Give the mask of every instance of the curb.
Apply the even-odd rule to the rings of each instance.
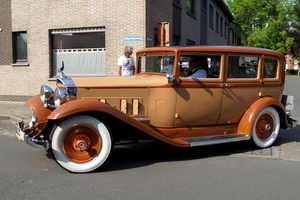
[[[6,115],[0,115],[0,120],[10,120],[10,116]]]
[[[13,122],[11,123],[15,123],[19,122],[23,120],[24,123],[27,124],[29,123],[29,120],[27,119],[21,118],[23,117],[14,116],[4,115],[0,115],[0,120],[5,120]]]

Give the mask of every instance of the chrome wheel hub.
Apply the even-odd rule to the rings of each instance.
[[[77,146],[79,150],[85,150],[87,146],[87,143],[83,140],[81,140],[77,142]]]
[[[272,130],[271,129],[271,125],[270,124],[266,124],[265,126],[265,130],[268,131]]]

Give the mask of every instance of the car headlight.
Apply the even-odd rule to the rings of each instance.
[[[52,89],[50,87],[43,85],[42,85],[40,89],[40,98],[42,102],[43,103],[45,104],[46,103],[54,97],[54,93]]]
[[[29,126],[31,130],[33,130],[37,127],[38,123],[37,119],[35,115],[32,115],[30,121],[29,122]]]
[[[70,96],[68,92],[65,90],[60,88],[56,88],[55,92],[54,93],[54,101],[55,107],[58,107],[66,102],[70,100]]]

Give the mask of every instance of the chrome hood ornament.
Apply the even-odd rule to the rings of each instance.
[[[61,73],[60,79],[61,78],[66,78],[68,77],[64,74],[63,69],[64,71],[64,63],[62,60],[62,67],[58,69],[58,72]]]

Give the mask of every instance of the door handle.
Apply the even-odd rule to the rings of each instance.
[[[222,85],[217,85],[222,88],[228,87],[231,87],[235,85],[225,84],[220,84]]]

